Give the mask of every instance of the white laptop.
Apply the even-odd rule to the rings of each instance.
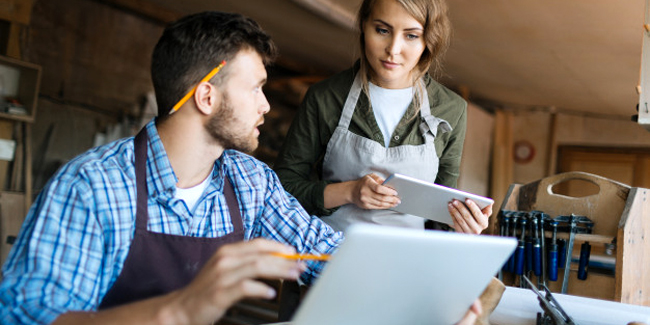
[[[308,292],[290,325],[384,325],[453,324],[462,318],[515,248],[516,239],[484,235],[471,235],[434,231],[429,231],[363,224],[350,226],[346,233],[346,239],[326,266],[323,272]]]

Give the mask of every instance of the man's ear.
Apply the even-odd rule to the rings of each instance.
[[[208,115],[212,114],[215,109],[219,106],[221,99],[222,94],[219,88],[215,86],[208,82],[201,82],[197,87],[194,96],[194,100],[197,108],[199,112],[203,114]]]

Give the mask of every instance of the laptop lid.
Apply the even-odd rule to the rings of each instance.
[[[470,235],[437,231],[430,231],[363,224],[355,224],[346,230],[346,238],[310,290],[295,315],[291,325],[354,325],[367,324],[371,325],[420,324],[453,324],[462,318],[515,248],[516,239],[483,235]]]

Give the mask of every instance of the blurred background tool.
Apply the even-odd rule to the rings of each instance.
[[[538,297],[541,307],[544,311],[544,313],[537,313],[537,325],[573,325],[577,324],[573,320],[562,308],[552,295],[549,289],[543,285],[541,290],[544,290],[545,294],[540,293],[539,291],[528,278],[524,276],[525,281],[529,284],[530,288]]]
[[[550,226],[552,230],[552,239],[548,254],[549,278],[550,281],[557,281],[558,276],[558,255],[557,232],[557,226],[558,222],[554,220],[550,222]]]

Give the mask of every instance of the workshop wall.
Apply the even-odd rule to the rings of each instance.
[[[650,133],[632,121],[621,118],[592,116],[561,113],[556,113],[556,127],[551,131],[552,115],[550,111],[519,110],[514,113],[515,117],[513,135],[513,142],[525,141],[531,144],[535,150],[534,157],[528,162],[515,162],[513,171],[515,183],[525,184],[548,176],[549,165],[553,175],[556,173],[555,156],[549,157],[548,147],[554,136],[556,145],[574,145],[600,147],[621,147],[650,148]]]
[[[490,171],[493,136],[495,120],[493,115],[473,103],[468,103],[467,130],[460,170],[461,170],[458,182],[458,189],[485,196],[489,196],[490,175]]]
[[[96,1],[80,0],[36,0],[34,4],[30,26],[24,42],[23,59],[42,66],[42,77],[38,109],[32,130],[34,154],[33,168],[35,194],[41,189],[45,182],[58,166],[91,147],[96,133],[105,131],[106,127],[124,119],[131,119],[138,115],[144,95],[152,89],[149,73],[151,52],[163,28],[161,24],[135,16]]]

